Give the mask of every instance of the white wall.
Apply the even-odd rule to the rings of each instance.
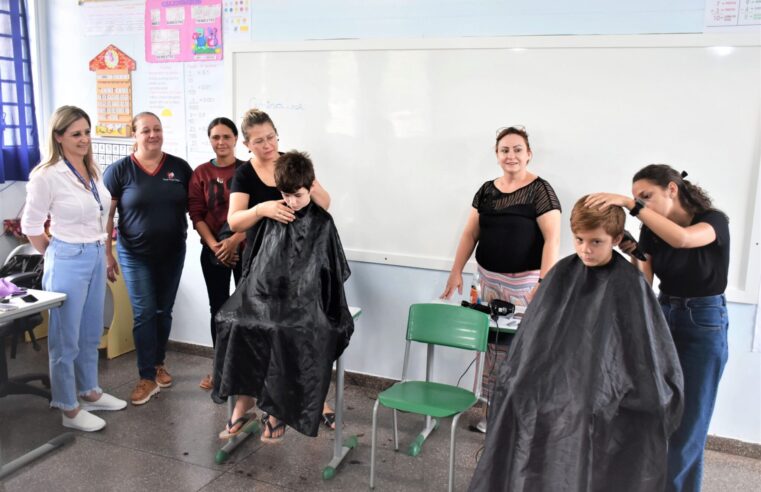
[[[539,4],[527,0],[434,2],[427,0],[404,2],[370,1],[359,10],[351,0],[336,0],[320,5],[304,1],[283,2],[271,0],[254,3],[254,40],[301,40],[310,38],[371,37],[445,37],[473,35],[562,34],[630,34],[654,32],[701,32],[704,0],[681,0],[665,4],[657,0],[632,3],[594,0],[577,4],[570,14],[561,0]],[[446,280],[446,272],[352,262],[353,274],[347,284],[349,303],[362,307],[364,312],[347,353],[347,369],[392,378],[400,376],[406,314],[409,304],[429,300],[439,295]],[[48,28],[51,38],[44,50],[49,58],[46,74],[51,83],[51,98],[44,106],[52,108],[65,104],[78,105],[95,115],[95,75],[87,69],[87,62],[110,41],[138,59],[135,85],[143,83],[146,66],[143,56],[143,40],[138,36],[114,36],[108,39],[82,37],[81,8],[74,2],[51,2],[46,3]],[[750,352],[755,306],[732,304],[730,308],[730,357],[721,387],[711,430],[713,434],[761,444],[761,353]],[[208,324],[208,304],[198,259],[200,246],[197,234],[190,230],[186,263],[177,299],[172,336],[174,340],[211,346]],[[442,352],[436,366],[456,380],[469,362],[454,352]],[[5,218],[17,211],[23,199],[16,184],[10,193],[3,192],[0,198],[0,217]],[[143,93],[136,91],[134,105],[137,110],[144,109]]]

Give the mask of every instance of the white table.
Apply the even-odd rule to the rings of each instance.
[[[0,306],[12,306],[11,309],[0,309],[0,324],[44,311],[62,305],[67,298],[66,294],[29,289],[26,292],[36,297],[37,301],[29,303],[22,300],[20,296],[14,297],[6,304],[0,304]],[[72,441],[75,437],[70,433],[64,433],[51,440],[47,443],[0,467],[0,479],[14,472],[34,460]],[[4,340],[0,340],[0,349],[4,350]],[[3,380],[0,384],[7,382]]]
[[[52,308],[60,306],[66,299],[66,294],[32,289],[27,289],[27,294],[30,294],[37,298],[37,301],[29,303],[22,300],[21,296],[11,297],[8,304],[0,304],[0,323],[20,318]]]

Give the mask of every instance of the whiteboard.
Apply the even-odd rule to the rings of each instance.
[[[573,252],[568,217],[575,200],[588,192],[609,191],[630,195],[632,174],[648,163],[666,163],[689,172],[689,178],[708,189],[717,206],[729,214],[732,243],[728,294],[733,301],[756,303],[759,218],[754,216],[758,195],[761,123],[761,41],[754,35],[658,35],[650,36],[572,36],[400,40],[355,40],[229,45],[225,62],[228,109],[238,120],[248,108],[257,107],[270,113],[280,133],[280,148],[306,150],[312,155],[318,178],[333,197],[331,208],[349,259],[448,271],[476,189],[485,181],[501,175],[494,153],[494,136],[498,127],[521,124],[529,131],[533,153],[530,170],[551,182],[564,209],[561,255]],[[627,225],[636,234],[638,222]]]

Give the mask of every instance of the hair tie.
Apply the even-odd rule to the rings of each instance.
[[[680,175],[682,179],[686,178],[688,175],[688,173],[686,171],[682,171]]]

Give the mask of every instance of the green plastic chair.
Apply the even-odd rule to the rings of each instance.
[[[379,394],[373,409],[370,478],[370,488],[374,487],[377,416],[379,405],[393,409],[394,439],[394,449],[398,451],[397,411],[414,413],[426,416],[424,429],[410,445],[409,454],[414,457],[419,454],[428,435],[439,426],[438,419],[453,416],[451,429],[448,491],[452,491],[453,485],[456,425],[461,414],[470,408],[479,400],[481,387],[482,357],[487,348],[489,328],[489,317],[484,313],[458,306],[446,304],[413,304],[409,310],[402,380]],[[432,381],[435,344],[478,352],[473,391]],[[407,381],[407,372],[411,345],[413,341],[427,344],[426,381]]]

